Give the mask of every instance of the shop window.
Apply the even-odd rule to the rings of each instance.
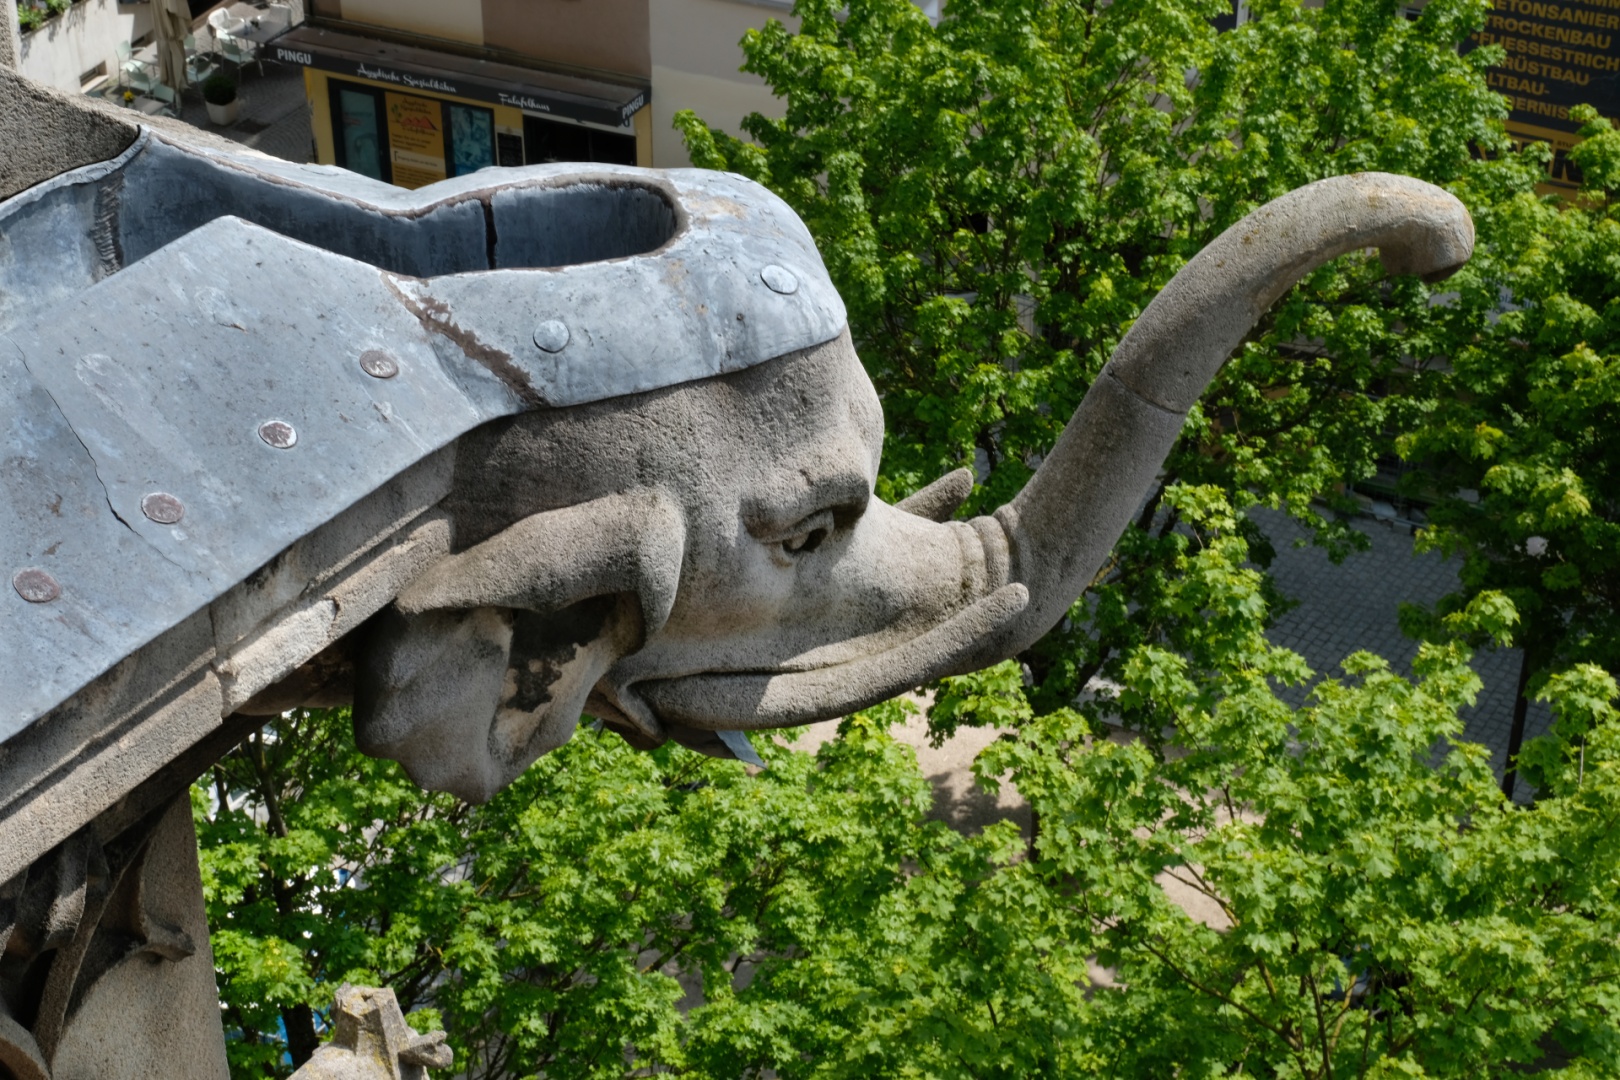
[[[382,119],[382,95],[377,91],[332,80],[332,114],[334,118],[334,141],[337,163],[345,168],[385,182],[392,182],[389,158],[383,142],[385,137]]]
[[[491,109],[447,102],[437,98],[387,91],[335,79],[330,80],[337,164],[346,168],[412,190],[452,176],[467,175],[495,163],[495,132]]]
[[[493,114],[491,110],[461,105],[449,105],[447,108],[452,151],[452,175],[461,176],[495,164]]]
[[[636,138],[632,135],[622,135],[574,124],[556,122],[525,115],[524,122],[525,157],[528,164],[555,162],[586,162],[636,165]]]

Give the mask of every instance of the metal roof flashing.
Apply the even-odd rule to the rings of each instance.
[[[296,543],[477,425],[525,410],[587,403],[737,371],[832,339],[845,329],[845,312],[803,223],[762,186],[714,171],[559,165],[488,170],[409,192],[342,171],[184,145],[147,130],[121,157],[65,174],[0,203],[0,451],[8,512],[0,530],[0,744],[24,730],[133,652],[178,626]]]

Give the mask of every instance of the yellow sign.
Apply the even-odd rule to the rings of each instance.
[[[441,102],[387,91],[385,95],[388,134],[391,151],[393,185],[413,189],[445,179],[447,175]]]
[[[1487,83],[1506,98],[1511,112],[1506,128],[1515,139],[1549,142],[1554,152],[1544,187],[1566,192],[1575,190],[1580,180],[1566,154],[1575,143],[1578,126],[1568,115],[1571,106],[1587,102],[1609,117],[1620,114],[1620,0],[1494,0],[1484,30],[1472,36],[1472,43],[1500,45],[1506,54],[1502,63],[1488,70]]]

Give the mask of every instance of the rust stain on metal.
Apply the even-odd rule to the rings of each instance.
[[[707,215],[722,214],[738,218],[748,217],[749,210],[745,205],[729,197],[707,193],[696,196],[689,194],[686,201],[692,209]]]
[[[532,385],[527,375],[506,352],[481,341],[474,333],[454,323],[448,304],[430,296],[415,298],[400,288],[389,274],[383,274],[382,279],[385,285],[428,332],[441,336],[452,342],[469,358],[485,367],[530,407],[544,407],[545,401]]]

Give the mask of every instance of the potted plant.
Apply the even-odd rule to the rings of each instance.
[[[222,126],[233,124],[237,119],[240,102],[238,98],[236,82],[230,77],[222,73],[216,73],[203,82],[202,92],[211,122]]]

